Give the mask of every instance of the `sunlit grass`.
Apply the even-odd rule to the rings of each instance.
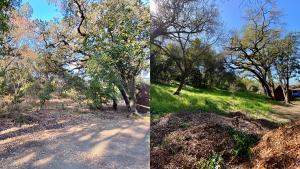
[[[157,84],[151,84],[151,111],[154,118],[162,116],[167,113],[182,112],[208,112],[213,113],[222,114],[239,111],[245,113],[251,117],[264,118],[268,117],[270,112],[272,112],[272,104],[278,104],[265,96],[248,92],[232,92],[224,90],[214,89],[197,89],[187,86],[189,87],[184,88],[179,96],[173,95],[176,89],[176,86],[172,86]]]

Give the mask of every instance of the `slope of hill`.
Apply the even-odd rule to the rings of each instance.
[[[182,92],[180,96],[172,95],[177,87],[158,84],[151,84],[151,107],[152,117],[151,122],[151,166],[153,169],[160,168],[168,169],[175,168],[188,168],[199,169],[212,167],[215,168],[283,168],[300,167],[299,158],[300,147],[299,144],[300,138],[299,121],[295,121],[300,118],[299,105],[300,101],[295,101],[290,105],[285,105],[279,102],[273,101],[263,96],[247,92],[234,92],[212,89],[195,89],[187,86]],[[294,122],[283,124],[278,124],[293,121],[294,121]]]
[[[286,106],[279,102],[274,101],[262,95],[251,93],[246,91],[244,92],[233,92],[224,90],[212,89],[196,89],[188,86],[183,90],[179,96],[173,95],[174,91],[176,90],[176,86],[165,85],[159,84],[151,84],[151,102],[150,100],[152,116],[155,118],[158,118],[168,113],[181,112],[204,112],[222,114],[227,114],[231,112],[241,112],[252,118],[261,118],[276,122],[287,122],[295,118],[294,115],[289,115],[292,114],[284,111],[290,109],[296,106],[297,108],[299,101],[294,103],[295,105]]]

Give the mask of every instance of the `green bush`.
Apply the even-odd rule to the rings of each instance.
[[[6,83],[4,75],[4,73],[0,72],[0,95],[3,95],[5,93]]]
[[[100,82],[96,80],[91,80],[89,85],[86,91],[86,98],[90,100],[91,101],[89,104],[90,109],[94,110],[97,109],[101,109],[103,105],[103,104],[107,104],[110,101],[116,99],[117,95],[117,91],[114,85],[112,84],[101,82]]]
[[[13,96],[12,104],[13,103],[14,104],[18,104],[24,101],[24,98],[23,98],[25,94],[24,93],[20,91],[16,91],[16,92]]]
[[[203,88],[205,86],[206,80],[207,79],[203,79],[203,76],[200,70],[198,69],[194,69],[191,74],[190,78],[188,79],[188,83],[192,86],[196,88]]]
[[[251,85],[248,90],[252,92],[257,93],[259,92],[259,87],[254,85]]]
[[[220,169],[222,167],[223,163],[223,159],[221,155],[219,154],[214,153],[210,158],[206,159],[202,159],[196,163],[196,168],[199,169]]]
[[[45,85],[38,93],[38,96],[40,100],[40,107],[41,109],[44,105],[46,101],[51,99],[51,94],[53,91],[53,89],[51,85],[49,84]]]
[[[251,146],[255,144],[259,139],[257,135],[251,134],[247,134],[239,131],[233,128],[230,128],[229,131],[229,133],[233,138],[235,142],[234,146],[232,151],[235,157],[246,160],[250,159],[251,155]]]

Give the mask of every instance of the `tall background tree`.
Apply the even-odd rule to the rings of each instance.
[[[290,103],[290,98],[291,98],[289,90],[290,88],[290,79],[299,75],[300,66],[299,45],[299,33],[290,33],[287,35],[279,40],[274,44],[273,51],[276,55],[277,56],[275,62],[274,60],[275,76],[276,76],[279,83],[283,90],[284,99],[285,103]]]
[[[279,38],[281,29],[278,25],[278,12],[273,8],[273,4],[267,2],[255,8],[254,7],[248,10],[246,16],[248,22],[242,34],[236,33],[231,37],[229,50],[230,52],[227,62],[231,64],[233,69],[237,69],[246,71],[250,72],[258,79],[262,86],[266,95],[270,97],[274,97],[274,87],[272,75],[271,70],[271,66],[276,56],[270,54],[267,49],[272,45],[275,40]]]
[[[218,11],[212,1],[202,0],[186,0],[182,1],[174,0],[167,0],[163,1],[154,1],[155,6],[151,14],[152,24],[153,26],[151,30],[151,43],[164,52],[164,55],[172,59],[176,64],[180,73],[180,77],[178,89],[174,94],[179,95],[181,90],[185,83],[191,71],[195,66],[191,60],[196,59],[205,53],[207,48],[214,44],[218,38],[218,28],[220,25],[218,18]],[[202,53],[197,52],[197,56],[193,55],[193,59],[190,59],[192,55],[188,56],[187,50],[195,39],[199,39],[199,46],[201,42]],[[151,57],[155,57],[155,55],[151,53]]]
[[[289,79],[297,75],[299,65],[298,50],[298,41],[299,37],[294,33],[290,33],[284,37],[283,28],[280,21],[281,12],[276,7],[276,3],[272,1],[263,1],[250,8],[246,14],[247,23],[242,33],[234,33],[229,41],[230,45],[227,49],[228,53],[226,60],[230,68],[239,70],[251,73],[255,79],[259,81],[266,95],[271,98],[274,98],[274,91],[276,86],[275,82],[278,82],[282,86],[284,93],[286,103],[290,102],[288,98],[289,83]]]

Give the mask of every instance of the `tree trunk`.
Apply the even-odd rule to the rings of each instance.
[[[174,94],[175,95],[180,95],[180,91],[181,91],[185,83],[185,79],[186,79],[185,75],[183,75],[180,82],[179,86]]]
[[[130,104],[128,96],[123,86],[120,86],[118,87],[121,94],[123,98],[128,109],[129,112],[130,110]]]
[[[284,101],[287,105],[288,104],[290,103],[289,88],[289,81],[287,78],[286,83],[284,86],[283,92],[284,94]]]
[[[263,78],[255,71],[250,69],[246,69],[249,71],[253,73],[259,80],[259,81],[261,84],[264,90],[265,95],[266,95],[271,98],[273,98],[274,94],[272,92],[272,90],[271,90],[269,85],[264,78]]]
[[[257,78],[258,78],[261,85],[264,91],[264,94],[269,97],[272,98],[273,98],[272,90],[271,90],[269,85],[268,84],[263,78],[256,74],[255,74]]]
[[[262,84],[265,90],[265,93],[268,97],[273,98],[274,93],[273,95],[272,93],[272,90],[271,90],[269,85],[264,81],[263,80]]]
[[[113,99],[113,109],[116,110],[117,110],[117,100],[115,99]]]
[[[284,97],[284,101],[287,105],[288,104],[290,103],[288,91],[286,87],[284,87],[283,92]]]
[[[136,104],[137,101],[136,96],[136,86],[135,79],[133,76],[131,79],[130,77],[129,84],[129,96],[130,106],[130,110],[131,112],[136,114],[137,113]]]
[[[269,80],[268,84],[269,84],[272,96],[272,98],[275,98],[275,92],[274,94],[275,88],[275,86],[273,80],[272,72],[270,70],[267,75],[268,75],[268,82]]]
[[[275,98],[273,96],[275,95],[273,94],[271,89],[270,88],[269,84],[267,83],[266,78],[262,77],[258,72],[252,69],[243,67],[245,69],[249,71],[255,75],[258,79],[264,90],[265,95],[266,95],[271,98]]]

